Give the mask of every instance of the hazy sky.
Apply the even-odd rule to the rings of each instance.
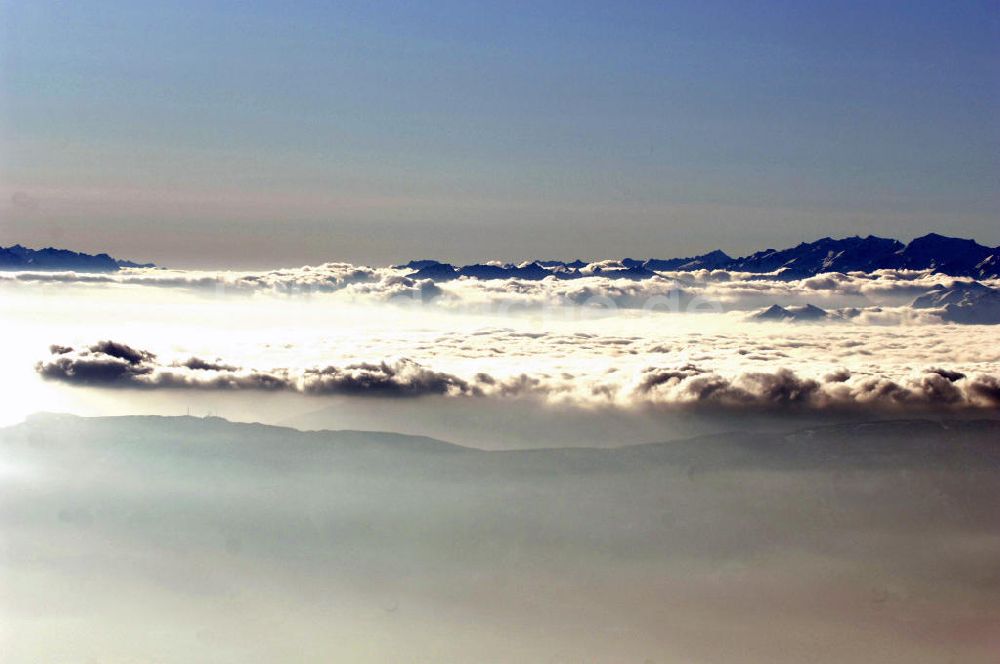
[[[338,260],[379,263],[426,256],[455,260],[687,255],[718,247],[735,254],[831,235],[869,233],[908,238],[933,230],[1000,244],[1000,6],[995,2],[677,2],[313,3],[0,0],[2,87],[0,102],[0,244],[61,245],[177,266],[267,266]]]

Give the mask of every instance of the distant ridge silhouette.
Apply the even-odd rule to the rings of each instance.
[[[479,264],[460,266],[429,260],[412,261],[401,267],[413,270],[412,277],[440,281],[464,277],[484,279],[502,279],[506,278],[539,279],[551,276],[567,279],[598,275],[621,278],[640,279],[649,278],[659,271],[718,269],[756,273],[778,272],[781,279],[799,279],[826,272],[870,272],[881,269],[931,270],[939,273],[979,279],[1000,277],[1000,248],[981,245],[973,240],[948,237],[931,232],[906,244],[897,240],[873,236],[836,239],[827,237],[781,250],[767,249],[736,259],[719,250],[693,257],[662,259],[626,259],[587,264],[582,261],[537,260],[518,264]]]
[[[409,270],[413,278],[446,281],[459,278],[540,280],[549,277],[567,279],[594,276],[640,280],[649,278],[662,271],[725,270],[755,273],[776,273],[780,279],[799,279],[826,272],[870,272],[881,269],[929,270],[953,276],[979,279],[1000,278],[1000,248],[982,245],[971,239],[956,238],[930,233],[905,244],[897,240],[873,236],[836,239],[828,237],[780,250],[770,248],[734,259],[720,249],[692,257],[607,260],[588,263],[583,261],[537,260],[515,264],[493,262],[458,266],[430,259],[414,260],[396,267]],[[0,270],[45,271],[113,272],[122,268],[155,267],[152,263],[142,264],[113,258],[105,253],[93,255],[49,247],[37,250],[15,245],[0,248]]]
[[[0,247],[0,270],[13,271],[64,271],[87,272],[113,272],[123,268],[146,267],[155,267],[152,263],[140,264],[125,260],[117,260],[105,253],[93,255],[49,247],[37,250],[16,244],[10,247]]]

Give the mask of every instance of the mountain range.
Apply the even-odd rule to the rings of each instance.
[[[539,279],[551,276],[566,279],[594,276],[636,279],[646,279],[661,271],[719,269],[756,273],[776,273],[780,279],[799,279],[826,272],[870,272],[881,269],[929,270],[946,274],[980,279],[1000,277],[1000,247],[988,247],[969,239],[953,238],[931,233],[905,244],[897,240],[873,236],[836,239],[828,237],[781,250],[767,249],[736,259],[719,250],[692,257],[665,259],[626,259],[593,263],[579,261],[537,260],[519,264],[477,264],[461,266],[430,260],[412,261],[401,267],[411,269],[413,277],[443,281],[465,276],[483,279]]]
[[[152,263],[140,264],[131,261],[115,259],[105,253],[94,255],[50,247],[36,250],[16,244],[10,247],[0,247],[0,270],[11,271],[64,271],[87,272],[113,272],[122,268],[155,267]]]
[[[58,453],[75,458],[151,455],[164,457],[177,456],[202,463],[223,458],[245,457],[273,472],[306,469],[422,477],[436,481],[473,477],[484,480],[502,475],[546,476],[556,474],[585,480],[595,473],[625,473],[675,465],[688,472],[694,463],[700,471],[746,468],[769,470],[931,466],[937,468],[971,467],[1000,470],[1000,419],[892,419],[828,424],[782,431],[737,431],[680,438],[664,442],[629,444],[610,447],[561,447],[530,449],[484,450],[430,437],[379,431],[335,430],[304,431],[289,427],[229,421],[221,417],[153,416],[82,417],[60,413],[36,413],[19,424],[0,429],[0,449],[9,455],[21,450],[38,457]]]
[[[870,272],[881,269],[929,270],[950,275],[980,279],[1000,277],[1000,247],[984,246],[970,239],[955,238],[931,233],[905,244],[897,240],[873,236],[836,239],[828,237],[779,250],[769,248],[744,257],[734,258],[719,249],[697,256],[663,259],[658,258],[609,260],[596,262],[549,260],[537,260],[520,263],[483,263],[460,266],[434,260],[415,260],[397,267],[410,270],[413,278],[445,281],[458,278],[539,280],[552,276],[563,279],[597,276],[638,280],[649,278],[662,271],[713,269],[772,274],[781,279],[799,279],[826,272]],[[155,267],[152,263],[141,264],[116,259],[104,253],[93,255],[55,248],[33,249],[15,245],[0,248],[0,270],[104,272],[113,272],[122,268]]]

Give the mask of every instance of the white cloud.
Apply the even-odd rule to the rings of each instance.
[[[7,330],[12,341],[2,352],[3,367],[23,368],[16,380],[37,382],[38,374],[65,384],[208,390],[276,391],[307,394],[407,396],[431,395],[494,399],[532,399],[578,406],[690,408],[913,409],[996,408],[995,388],[1000,362],[994,326],[944,324],[944,306],[965,302],[957,296],[931,299],[944,305],[913,309],[914,294],[949,292],[956,279],[912,271],[820,275],[799,281],[782,281],[771,276],[707,270],[665,273],[647,279],[481,280],[463,278],[439,283],[409,278],[402,269],[329,264],[315,267],[257,272],[192,272],[131,269],[112,275],[10,273],[0,276],[0,289],[8,295]],[[773,304],[792,307],[812,303],[834,313],[829,322],[748,322],[749,313]],[[982,289],[957,288],[955,292],[993,293],[991,282]],[[72,346],[46,356],[47,342]],[[122,345],[96,345],[98,339],[114,339]],[[126,343],[141,354],[123,356]]]
[[[783,280],[774,275],[709,270],[664,272],[643,279],[617,278],[615,266],[606,261],[580,270],[583,275],[601,275],[565,280],[552,276],[542,280],[461,278],[437,283],[408,276],[408,270],[391,267],[377,268],[340,263],[256,272],[219,272],[131,269],[114,274],[40,273],[0,273],[0,283],[17,284],[115,285],[189,290],[223,294],[274,294],[303,297],[334,294],[338,300],[376,303],[390,300],[400,304],[420,303],[445,310],[506,312],[547,307],[582,306],[597,310],[618,309],[643,309],[664,312],[750,311],[774,304],[785,306],[811,304],[827,309],[908,306],[915,298],[936,289],[966,284],[971,280],[918,271],[882,270],[872,273],[829,273],[798,280]],[[1000,288],[998,280],[982,282],[991,288]],[[937,322],[932,314],[925,322]]]
[[[738,369],[729,373],[690,362],[680,365],[634,363],[630,370],[605,369],[604,374],[536,371],[500,374],[482,370],[467,376],[436,370],[407,358],[321,367],[281,368],[244,367],[196,358],[166,361],[151,352],[113,341],[102,341],[78,350],[65,346],[52,346],[51,357],[38,363],[36,369],[44,378],[74,384],[103,387],[229,390],[285,390],[309,394],[342,394],[364,396],[413,397],[429,395],[508,398],[535,397],[585,406],[594,405],[687,407],[840,409],[873,408],[882,410],[1000,408],[1000,379],[990,374],[969,375],[959,370],[934,367],[897,376],[841,369],[816,377],[782,366],[761,370]],[[640,340],[606,339],[598,346],[613,356],[620,347],[629,347]],[[768,355],[770,348],[760,347],[755,356],[769,366],[775,363]],[[847,355],[858,352],[853,343],[841,345]],[[509,332],[491,337],[512,337]],[[779,351],[774,357],[788,357]]]

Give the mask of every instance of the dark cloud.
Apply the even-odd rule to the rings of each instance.
[[[986,375],[981,375],[969,383],[967,390],[971,395],[985,404],[992,407],[1000,407],[1000,380],[996,376]]]
[[[780,366],[772,371],[753,371],[727,376],[690,362],[676,367],[647,367],[636,372],[615,371],[598,380],[565,372],[497,376],[483,371],[466,378],[430,368],[408,359],[295,370],[280,368],[266,371],[192,357],[182,362],[162,363],[153,353],[113,341],[103,341],[79,350],[57,345],[52,346],[52,357],[35,365],[43,378],[82,385],[145,388],[181,388],[215,390],[285,390],[303,393],[393,397],[446,396],[558,399],[581,405],[600,403],[625,407],[643,405],[663,407],[781,410],[875,409],[880,410],[990,408],[1000,407],[1000,381],[993,375],[970,376],[960,371],[933,367],[906,379],[867,374],[855,375],[845,369],[829,373],[819,380]]]
[[[734,379],[707,372],[692,365],[688,365],[676,370],[647,370],[637,389],[639,393],[651,394],[655,398],[686,404],[713,404],[728,406],[770,407],[792,405],[822,405],[819,395],[821,386],[817,381],[799,377],[789,369],[779,369],[774,372],[754,372],[742,374]]]
[[[689,364],[677,369],[646,369],[634,392],[638,397],[659,405],[702,406],[767,409],[794,408],[818,410],[876,409],[881,410],[979,408],[993,408],[1000,404],[1000,382],[993,376],[968,377],[960,372],[935,368],[902,382],[879,376],[862,376],[855,378],[848,370],[841,370],[825,375],[822,381],[800,376],[788,368],[780,368],[772,372],[748,372],[730,378]]]
[[[824,381],[828,383],[839,383],[846,382],[851,376],[850,370],[842,369],[829,373],[824,376]]]
[[[752,403],[759,403],[780,405],[787,404],[802,404],[811,402],[820,391],[820,383],[812,379],[801,378],[789,369],[782,368],[773,373],[757,372],[742,375],[741,388],[749,398]]]
[[[307,393],[388,396],[455,395],[466,395],[476,393],[476,389],[467,382],[453,375],[430,370],[409,359],[403,359],[393,363],[359,363],[340,367],[330,366],[320,369],[312,369],[305,372],[302,382],[302,390]]]
[[[189,359],[175,365],[185,367],[193,370],[214,371],[237,371],[238,367],[231,365],[218,362],[210,362],[194,356]]]
[[[933,367],[926,370],[926,373],[939,375],[948,380],[954,382],[966,378],[966,374],[956,371],[940,368]]]
[[[290,390],[313,394],[337,394],[406,397],[429,395],[473,395],[481,393],[477,387],[451,374],[430,370],[407,358],[392,362],[350,364],[342,367],[331,366],[307,370],[298,376],[286,369],[267,371],[247,369],[217,361],[207,361],[196,357],[166,365],[159,363],[155,354],[112,341],[103,341],[77,351],[69,347],[54,345],[50,347],[53,357],[36,365],[37,372],[44,378],[68,383],[101,386],[145,388],[181,388],[235,390]]]
[[[124,360],[130,364],[135,365],[155,359],[155,355],[147,351],[135,349],[127,345],[108,340],[100,341],[88,348],[90,354],[98,355],[102,354],[115,358]]]
[[[677,384],[694,376],[706,373],[707,372],[692,364],[687,364],[679,368],[673,369],[668,369],[653,367],[645,370],[638,386],[637,390],[644,393],[649,391],[658,386],[666,384]]]
[[[101,385],[128,385],[140,377],[153,373],[154,368],[151,363],[155,360],[155,355],[147,351],[137,350],[127,345],[111,341],[101,341],[77,352],[72,347],[57,345],[50,346],[50,352],[55,356],[47,362],[39,362],[35,368],[43,377],[70,383]]]

